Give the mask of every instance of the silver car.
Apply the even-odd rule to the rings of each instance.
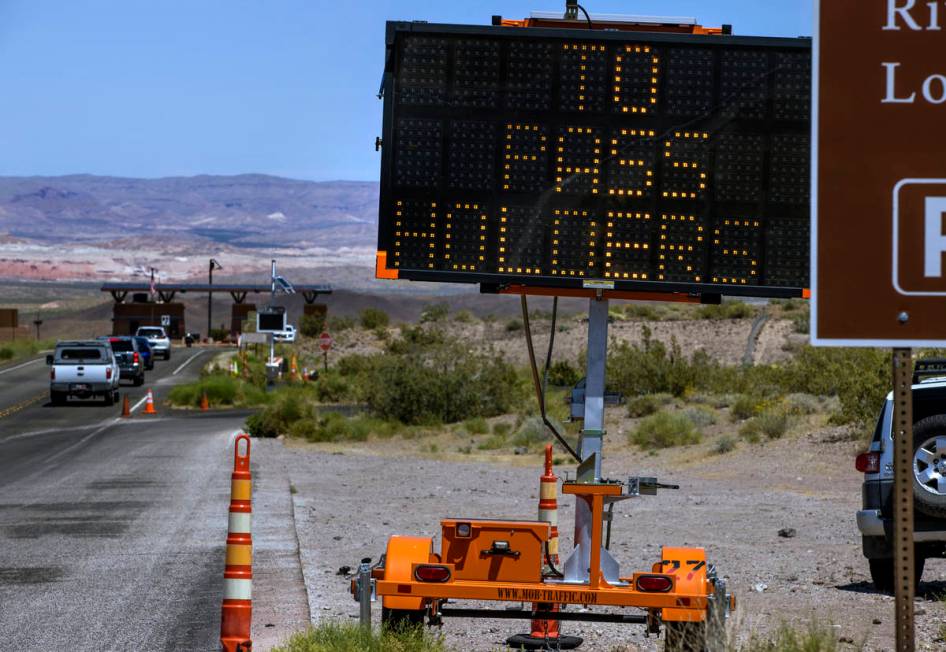
[[[145,337],[150,342],[154,357],[161,356],[165,360],[169,360],[171,355],[171,342],[163,327],[145,326],[137,329],[136,336]]]

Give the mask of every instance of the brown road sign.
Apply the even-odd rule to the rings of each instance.
[[[864,346],[926,346],[946,344],[946,225],[946,60],[938,54],[946,51],[946,3],[915,0],[821,0],[815,38],[814,117],[813,121],[812,340],[814,344]]]

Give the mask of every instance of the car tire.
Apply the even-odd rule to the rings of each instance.
[[[891,558],[882,558],[880,559],[869,559],[870,574],[874,585],[877,591],[884,593],[893,593],[895,588],[894,571],[894,560]],[[914,565],[915,575],[915,586],[919,585],[925,565],[925,557],[916,557]]]
[[[52,391],[50,393],[50,401],[52,405],[57,406],[65,405],[67,401],[67,396],[64,392]]]
[[[104,396],[104,402],[105,406],[110,407],[114,405],[115,401],[115,395],[111,392],[107,392]]]
[[[927,417],[914,424],[913,449],[913,484],[916,509],[927,515],[940,518],[946,518],[946,415],[941,414]]]
[[[164,355],[164,360],[166,361],[170,360],[171,356],[171,355],[170,351],[166,351]]]
[[[138,387],[143,385],[145,380],[143,375],[134,378],[133,382],[133,386]]]

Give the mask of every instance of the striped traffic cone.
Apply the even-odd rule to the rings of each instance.
[[[231,478],[231,495],[224,578],[224,594],[221,621],[221,641],[224,652],[247,652],[251,650],[252,590],[251,484],[250,463],[250,437],[241,433],[234,442],[234,468]],[[240,447],[245,441],[245,455],[240,455]]]
[[[538,520],[550,523],[550,538],[548,542],[548,556],[543,565],[545,573],[552,573],[559,565],[559,542],[557,492],[558,477],[553,473],[553,447],[550,443],[545,450],[544,474],[540,478],[540,490],[538,512]],[[580,637],[560,635],[559,620],[532,619],[530,633],[516,635],[507,639],[507,644],[516,649],[543,649],[569,650],[580,646],[583,641]],[[533,603],[533,611],[557,612],[560,608],[558,604],[544,603]]]
[[[142,414],[152,415],[157,414],[155,407],[153,393],[149,387],[147,394],[145,408]]]

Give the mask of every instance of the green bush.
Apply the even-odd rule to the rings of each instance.
[[[676,341],[672,341],[670,348],[658,341],[652,339],[650,329],[645,325],[641,344],[619,343],[608,358],[609,387],[628,396],[647,394],[669,393],[680,397],[689,391],[713,387],[721,371],[720,365],[709,358],[705,352],[697,351],[688,359],[682,352]]]
[[[464,429],[469,433],[475,435],[481,435],[489,432],[489,424],[483,417],[475,417],[465,421],[463,424]]]
[[[798,415],[809,415],[817,413],[821,408],[821,401],[815,396],[804,393],[792,393],[785,397],[785,402],[786,408],[790,413]]]
[[[230,335],[229,329],[223,328],[211,328],[209,335],[214,341],[219,342],[229,339]]]
[[[550,366],[548,372],[548,383],[553,386],[566,387],[573,387],[581,378],[579,371],[567,361],[557,361]]]
[[[266,404],[269,398],[261,388],[255,385],[221,372],[217,372],[204,376],[196,382],[177,386],[171,389],[168,396],[169,401],[172,405],[182,407],[200,407],[202,396],[206,393],[210,406],[235,406],[252,407]]]
[[[646,394],[630,399],[627,403],[628,416],[635,418],[645,417],[654,414],[660,410],[662,406],[668,403],[673,398],[668,394]]]
[[[697,405],[684,409],[682,414],[694,424],[698,428],[704,428],[713,425],[717,422],[717,414],[712,408],[701,405]]]
[[[515,369],[501,357],[471,352],[455,343],[399,355],[374,356],[370,370],[361,376],[361,392],[372,413],[384,419],[395,419],[406,424],[421,424],[452,423],[475,417],[493,417],[510,412],[524,397],[523,385]]]
[[[793,329],[796,333],[805,334],[809,334],[810,330],[810,314],[807,310],[791,315],[791,320],[793,325]]]
[[[331,370],[321,372],[318,378],[314,383],[315,395],[319,402],[335,403],[353,399],[353,389],[349,381],[340,372],[330,369]]]
[[[746,422],[740,429],[740,435],[751,442],[756,443],[764,437],[770,440],[779,439],[785,435],[791,424],[790,416],[783,408],[772,408],[764,411]]]
[[[280,435],[288,434],[295,423],[304,419],[310,419],[312,415],[311,407],[304,401],[300,391],[284,392],[276,401],[259,412],[248,417],[246,424],[248,432],[253,436],[260,437],[276,437]]]
[[[656,306],[647,304],[632,304],[625,305],[624,310],[625,316],[630,319],[645,321],[657,321],[661,319],[661,312]]]
[[[676,446],[695,444],[701,440],[701,434],[694,424],[683,414],[661,411],[642,420],[635,431],[630,434],[630,442],[646,449],[661,449]]]
[[[397,354],[405,354],[413,352],[422,352],[430,348],[444,343],[446,339],[443,330],[433,327],[403,325],[400,330],[400,337],[389,342],[386,348],[388,353]]]
[[[742,421],[752,418],[761,412],[761,402],[759,397],[743,394],[736,397],[730,406],[730,415],[734,421]]]
[[[377,308],[369,307],[361,311],[360,316],[360,323],[363,328],[370,330],[387,327],[389,323],[389,318],[386,312]]]
[[[782,624],[774,634],[762,635],[752,635],[747,642],[738,648],[739,652],[837,652],[840,648],[837,634],[831,626],[813,622],[808,625],[806,630],[802,631],[794,629],[788,624]],[[863,650],[864,645],[844,649]]]
[[[466,324],[472,323],[476,320],[474,316],[469,310],[463,309],[454,313],[453,320],[456,322]]]
[[[698,315],[700,319],[709,320],[728,320],[752,318],[756,315],[757,309],[750,305],[740,301],[726,301],[716,305],[704,305],[700,307]]]
[[[536,416],[526,418],[512,439],[512,445],[516,447],[521,447],[532,449],[553,441],[554,436],[550,433],[540,417]],[[564,427],[554,419],[550,417],[549,419],[555,427],[560,433],[564,433]]]
[[[326,320],[325,315],[319,314],[308,314],[302,316],[299,322],[299,331],[302,336],[309,338],[318,338],[325,328]]]
[[[356,623],[323,622],[318,625],[295,634],[283,645],[273,648],[272,652],[449,652],[441,636],[428,632],[424,627],[383,628],[379,630],[363,628]]]
[[[355,320],[350,317],[339,315],[333,315],[328,317],[327,324],[330,332],[337,333],[352,329],[355,325]]]
[[[523,322],[519,319],[511,319],[506,323],[505,328],[506,332],[517,332],[522,331],[524,327]]]
[[[511,432],[512,428],[511,424],[504,422],[495,422],[492,426],[492,430],[493,434],[498,435],[505,437],[507,435]]]
[[[420,322],[422,323],[439,322],[445,320],[449,314],[449,306],[446,302],[431,303],[423,309],[420,316]]]
[[[717,442],[713,449],[713,452],[718,455],[726,454],[734,450],[737,446],[737,440],[729,435],[723,435]]]
[[[14,356],[14,350],[9,347],[0,348],[0,360],[11,360]]]
[[[477,445],[478,450],[495,450],[503,448],[507,445],[507,440],[505,435],[499,434],[494,434],[489,437]]]

